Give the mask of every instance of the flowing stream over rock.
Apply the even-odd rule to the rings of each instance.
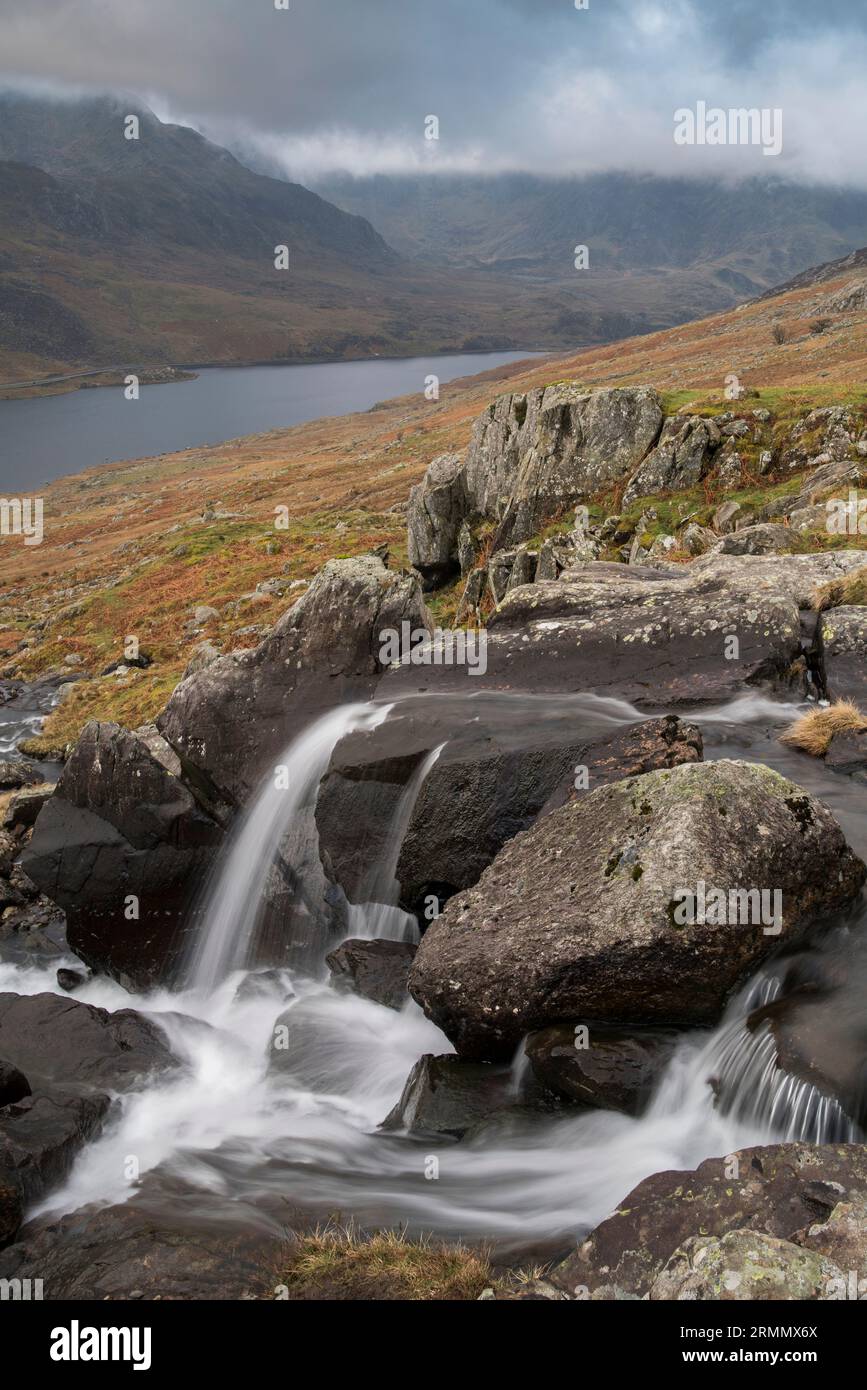
[[[318,784],[337,741],[350,729],[371,728],[393,715],[393,706],[361,705],[336,711],[314,725],[283,757],[292,791],[278,791],[272,776],[240,824],[211,890],[200,944],[188,986],[133,998],[107,979],[92,980],[75,997],[111,1009],[133,1006],[159,1019],[185,1069],[120,1099],[118,1117],[80,1156],[64,1186],[41,1203],[40,1212],[64,1213],[93,1202],[142,1201],[169,1221],[182,1201],[215,1219],[285,1228],[294,1208],[470,1238],[483,1237],[514,1247],[581,1234],[605,1217],[638,1181],[663,1169],[686,1169],[744,1146],[783,1139],[836,1140],[855,1133],[837,1103],[771,1066],[767,1029],[746,1030],[746,1014],[775,997],[779,979],[772,961],[746,986],[716,1030],[683,1035],[646,1111],[638,1118],[603,1111],[532,1114],[519,1106],[457,1143],[380,1132],[377,1128],[399,1098],[408,1073],[421,1054],[451,1052],[450,1043],[411,1001],[399,1012],[332,988],[325,978],[324,954],[335,942],[320,943],[318,959],[302,969],[248,969],[246,959],[257,928],[263,884],[293,818],[310,816]],[[856,853],[867,853],[867,834],[857,786],[778,745],[776,735],[795,710],[753,693],[726,707],[683,715],[703,725],[706,758],[735,757],[767,762],[829,803]],[[421,763],[400,801],[386,848],[367,878],[371,901],[352,908],[348,935],[402,936],[415,925],[394,904],[396,854],[420,788],[440,748]],[[647,717],[620,701],[561,696],[535,702],[583,738]],[[29,993],[55,988],[53,973],[36,966],[0,965],[0,989]],[[528,724],[526,697],[498,696],[500,717]],[[277,1018],[288,1028],[289,1046],[282,1066],[274,1068],[271,1047]],[[479,699],[452,700],[466,722],[479,718]],[[516,1096],[520,1096],[527,1070],[520,1052],[512,1069]],[[142,1173],[137,1183],[128,1177],[130,1154]],[[430,1156],[438,1158],[438,1177],[431,1178]]]

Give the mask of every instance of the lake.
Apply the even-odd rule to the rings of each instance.
[[[5,494],[34,491],[46,482],[104,463],[168,453],[325,417],[363,411],[382,400],[425,390],[425,378],[434,374],[443,383],[539,354],[512,351],[307,365],[201,369],[195,381],[142,387],[139,401],[127,401],[122,386],[75,391],[59,396],[0,402],[0,488]]]

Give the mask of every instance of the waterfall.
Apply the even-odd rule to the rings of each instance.
[[[780,994],[780,982],[774,975],[761,975],[743,995],[736,1016],[720,1026],[701,1055],[699,1064],[713,1080],[720,1112],[739,1121],[756,1124],[788,1141],[812,1143],[860,1142],[863,1137],[857,1123],[851,1119],[837,1099],[821,1091],[817,1086],[783,1069],[778,1060],[777,1044],[769,1024],[765,1021],[753,1030],[746,1022],[753,1010],[773,1001]]]
[[[350,936],[364,939],[387,939],[411,942],[419,941],[418,927],[414,917],[398,906],[399,885],[397,879],[397,869],[401,848],[408,829],[421,787],[438,759],[446,744],[441,744],[423,759],[412,774],[399,798],[384,847],[370,871],[359,895],[364,901],[350,905],[349,916]]]
[[[202,925],[189,962],[189,985],[208,994],[231,972],[247,964],[264,913],[263,888],[280,851],[290,833],[296,846],[301,841],[301,822],[312,823],[318,787],[337,743],[346,735],[359,729],[372,730],[385,720],[392,707],[359,703],[339,707],[320,718],[291,743],[278,759],[273,772],[234,826],[229,845],[205,889],[201,905]]]

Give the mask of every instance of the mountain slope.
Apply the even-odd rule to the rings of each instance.
[[[867,242],[867,194],[852,190],[810,188],[771,177],[727,185],[711,179],[679,179],[606,172],[583,178],[541,178],[520,174],[486,178],[463,176],[328,178],[315,186],[337,205],[370,218],[397,251],[462,267],[477,266],[556,278],[568,273],[576,243],[590,246],[591,264],[605,270],[675,269],[700,271],[740,296],[773,285],[818,260],[827,261]]]

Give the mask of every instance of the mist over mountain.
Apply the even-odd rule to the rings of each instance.
[[[579,178],[535,177],[529,174],[505,174],[488,178],[468,176],[329,176],[312,185],[338,206],[368,218],[400,253],[432,262],[557,278],[570,273],[576,243],[589,246],[591,269],[643,272],[665,269],[701,270],[738,295],[773,285],[813,264],[842,256],[867,242],[867,194],[858,190],[818,188],[766,177],[733,182],[708,179],[677,179],[615,172]]]

